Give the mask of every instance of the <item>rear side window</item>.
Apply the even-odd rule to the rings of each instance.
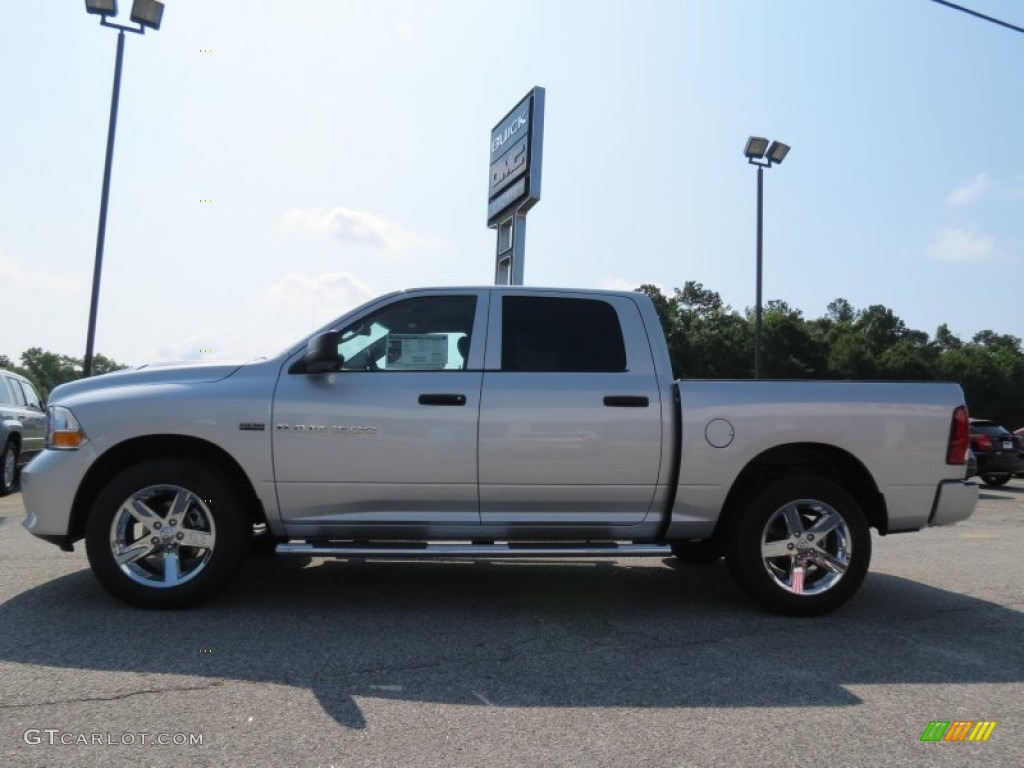
[[[8,384],[13,394],[13,402],[17,405],[26,406],[26,399],[19,381],[10,377],[7,377]]]
[[[6,377],[0,376],[0,404],[9,404],[13,402],[6,380]]]
[[[621,372],[626,370],[625,344],[617,314],[610,304],[602,300],[519,296],[507,296],[503,299],[502,330],[502,370],[542,372]]]
[[[28,406],[40,409],[42,408],[41,400],[31,384],[26,381],[20,381]]]

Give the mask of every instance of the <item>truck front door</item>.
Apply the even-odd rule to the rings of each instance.
[[[473,330],[485,327],[487,291],[455,291],[399,298],[366,314],[339,331],[340,370],[323,373],[288,372],[300,352],[282,370],[274,399],[273,444],[276,485],[283,521],[292,536],[358,535],[359,527],[404,525],[412,529],[451,525],[479,525],[477,435],[484,334]]]

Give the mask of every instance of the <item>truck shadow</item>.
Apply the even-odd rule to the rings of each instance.
[[[284,684],[312,690],[329,716],[352,729],[366,726],[358,701],[367,697],[497,707],[808,707],[858,704],[850,686],[881,683],[936,684],[1024,682],[1024,657],[1019,652],[1024,615],[987,602],[884,574],[871,574],[856,599],[835,614],[805,621],[762,614],[735,591],[723,564],[697,566],[645,560],[621,563],[572,561],[526,565],[508,562],[387,563],[315,561],[303,569],[278,558],[249,564],[223,598],[190,611],[154,612],[131,609],[110,598],[84,569],[19,594],[0,606],[0,661],[58,668],[156,673]]]

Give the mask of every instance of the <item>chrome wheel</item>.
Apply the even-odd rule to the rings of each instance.
[[[829,591],[840,581],[848,569],[853,553],[851,532],[842,515],[827,503],[812,499],[799,499],[788,503],[776,510],[764,527],[761,539],[761,555],[763,564],[773,582],[788,593],[796,595],[816,595]]]
[[[195,493],[179,485],[162,484],[148,486],[131,494],[114,514],[109,531],[110,554],[121,571],[136,583],[153,588],[173,588],[188,582],[204,570],[212,557],[216,542],[216,526],[209,506]]]

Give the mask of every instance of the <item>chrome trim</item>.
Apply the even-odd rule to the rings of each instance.
[[[604,544],[588,543],[577,545],[557,544],[550,546],[531,544],[520,545],[507,543],[483,544],[428,544],[411,543],[404,545],[388,543],[379,545],[365,544],[288,542],[276,545],[276,553],[298,555],[373,558],[457,558],[461,557],[482,558],[594,557],[648,557],[671,556],[670,545],[650,544],[634,544],[611,542]]]

